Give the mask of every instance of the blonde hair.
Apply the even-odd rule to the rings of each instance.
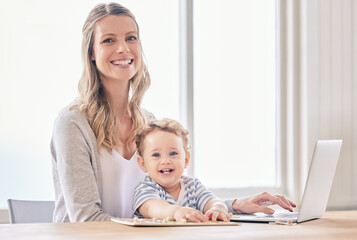
[[[188,139],[189,131],[184,128],[183,127],[180,123],[176,121],[171,119],[165,118],[166,119],[158,120],[154,119],[148,123],[148,126],[142,129],[137,133],[136,138],[137,153],[140,157],[141,156],[144,148],[143,143],[147,135],[148,135],[155,130],[157,130],[169,132],[174,134],[182,138],[184,149],[187,155],[191,149],[191,146]]]
[[[115,115],[110,106],[104,93],[97,68],[91,58],[93,49],[95,23],[99,20],[109,15],[124,15],[130,17],[134,20],[137,27],[139,42],[139,28],[134,16],[128,9],[117,3],[110,3],[108,4],[100,4],[94,7],[87,17],[82,30],[83,35],[82,46],[82,60],[84,65],[82,75],[80,79],[78,87],[80,98],[80,110],[87,118],[91,127],[94,132],[97,139],[97,147],[102,146],[111,151],[116,146],[121,144],[120,140],[115,137],[115,129],[118,122]],[[142,60],[137,73],[130,79],[130,85],[131,97],[129,103],[129,112],[132,120],[133,128],[126,143],[127,148],[130,142],[134,141],[136,132],[146,124],[146,119],[140,107],[141,102],[144,94],[150,85],[151,81],[147,68],[143,60],[143,56],[141,56]]]

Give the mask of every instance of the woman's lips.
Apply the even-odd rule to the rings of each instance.
[[[112,64],[116,66],[123,67],[127,67],[129,66],[133,63],[134,59],[130,59],[128,58],[126,59],[119,59],[111,61]]]

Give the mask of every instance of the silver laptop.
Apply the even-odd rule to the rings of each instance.
[[[233,215],[230,221],[249,222],[274,222],[278,220],[294,222],[298,223],[301,222],[318,218],[322,216],[325,212],[338,160],[342,144],[342,140],[317,140],[306,183],[304,192],[300,206],[299,212],[277,211],[272,215],[267,215],[262,213]]]

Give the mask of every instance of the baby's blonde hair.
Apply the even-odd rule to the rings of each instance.
[[[136,138],[137,154],[142,157],[143,147],[143,143],[147,135],[148,135],[155,130],[158,130],[172,133],[182,138],[184,149],[187,155],[191,149],[191,146],[188,139],[189,131],[184,128],[180,123],[172,119],[164,118],[166,119],[158,120],[153,120],[148,123],[147,127],[146,127],[137,132]]]

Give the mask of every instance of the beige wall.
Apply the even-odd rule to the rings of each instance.
[[[0,209],[0,224],[9,223],[9,217],[7,209]]]
[[[357,0],[280,0],[287,19],[285,25],[286,35],[282,42],[286,45],[282,52],[282,67],[281,72],[283,84],[282,92],[287,102],[282,105],[287,117],[282,118],[286,126],[283,130],[286,142],[287,174],[287,193],[295,199],[300,199],[302,194],[315,142],[319,139],[343,139],[343,145],[328,205],[328,209],[346,209],[357,208]]]
[[[278,71],[280,82],[280,120],[281,132],[280,137],[283,187],[285,194],[298,203],[301,199],[315,143],[319,139],[343,139],[343,145],[327,209],[346,209],[357,208],[357,0],[278,0],[281,20],[277,22],[281,32],[278,59],[281,67]]]
[[[344,140],[339,162],[330,196],[329,208],[357,208],[357,0],[305,0],[302,9],[306,17],[302,22],[305,26],[301,29],[306,30],[305,42],[302,46],[302,79],[306,88],[304,94],[306,98],[306,112],[305,116],[306,126],[306,137],[308,144],[308,155],[311,156],[314,142],[318,139],[340,138]]]

